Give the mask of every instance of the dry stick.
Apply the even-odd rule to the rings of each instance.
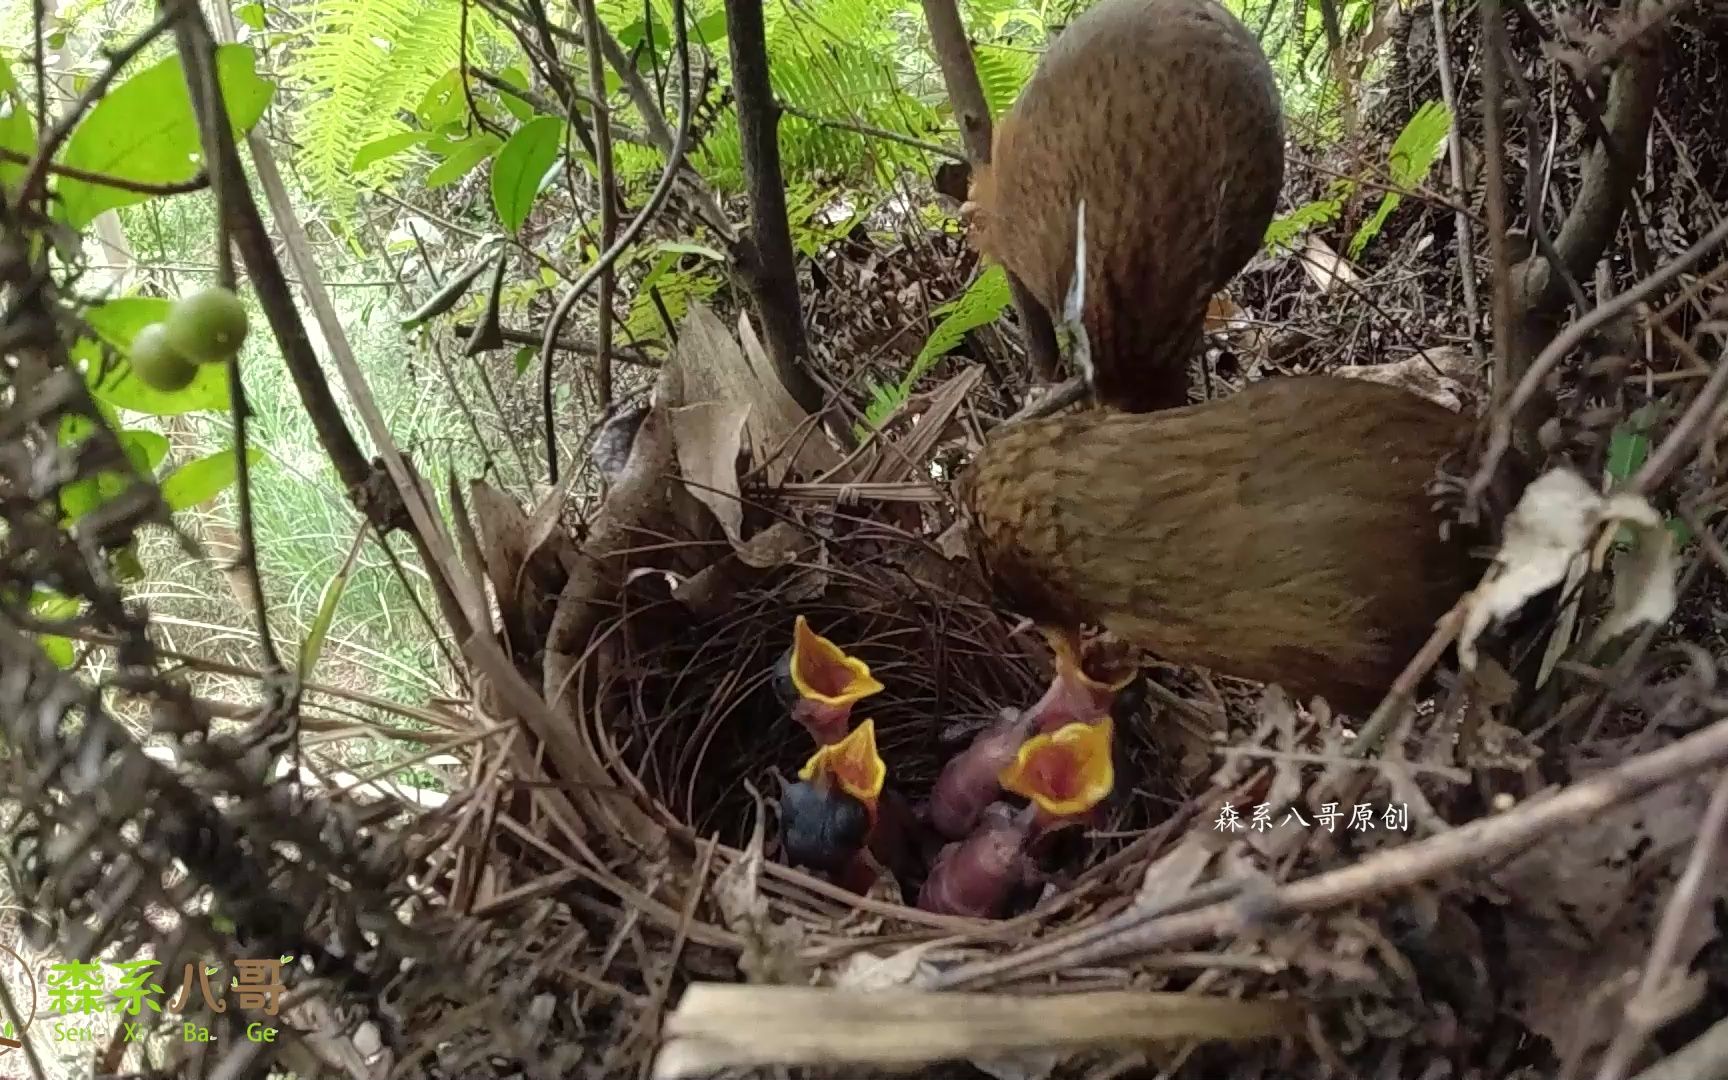
[[[848,120],[826,117],[782,101],[779,106],[782,112],[828,128],[850,132],[868,137],[897,143],[954,161],[964,163],[968,161],[966,155],[947,146],[924,141],[890,130]]]
[[[1482,819],[1420,842],[1373,855],[1347,867],[1310,876],[1254,896],[1249,903],[1221,903],[1140,926],[1134,913],[1118,916],[1087,932],[1097,943],[1075,949],[1059,939],[1003,959],[954,969],[939,982],[945,990],[1011,976],[1023,980],[1080,966],[1122,961],[1142,953],[1189,946],[1212,938],[1249,933],[1282,916],[1323,912],[1350,902],[1367,900],[1465,868],[1477,862],[1513,856],[1555,831],[1601,814],[1656,789],[1728,762],[1728,720],[1719,720],[1703,730],[1544,797],[1539,795],[1512,811]]]
[[[226,167],[234,163],[222,153],[221,140],[227,138],[231,124],[221,85],[216,76],[214,62],[216,41],[187,18],[179,17],[180,4],[164,3],[164,16],[176,16],[175,36],[189,98],[195,105],[202,151],[209,166],[217,209],[217,283],[230,291],[235,284],[230,222],[234,220],[235,182]],[[267,727],[260,734],[297,719],[300,685],[279,683],[288,673],[281,660],[269,621],[269,605],[258,563],[250,463],[248,459],[248,405],[238,352],[226,358],[235,457],[240,546],[236,557],[252,592],[250,600],[267,677],[265,688],[272,705],[260,719]],[[297,732],[292,725],[283,730],[291,739]]]
[[[1637,990],[1624,1007],[1622,1021],[1596,1075],[1596,1080],[1623,1080],[1637,1054],[1654,1030],[1671,1018],[1672,1010],[1664,1001],[1677,969],[1691,961],[1679,955],[1682,936],[1700,909],[1707,905],[1706,882],[1713,882],[1714,859],[1728,830],[1728,772],[1718,782],[1703,817],[1686,867],[1667,904]]]
[[[1492,311],[1493,373],[1491,388],[1494,415],[1512,415],[1516,410],[1498,407],[1505,399],[1510,360],[1512,313],[1511,261],[1507,240],[1504,143],[1502,108],[1504,91],[1502,74],[1504,26],[1500,0],[1482,0],[1480,7],[1483,37],[1482,96],[1486,197],[1489,239],[1493,265],[1493,307]]]
[[[34,162],[19,183],[16,204],[22,206],[40,195],[54,157],[86,113],[104,96],[116,77],[127,64],[169,29],[176,15],[172,8],[163,11],[149,27],[125,46],[109,55],[107,65],[69,110],[42,138]],[[39,101],[37,119],[39,123],[47,119]]]
[[[1707,432],[1710,419],[1728,391],[1728,357],[1719,357],[1710,377],[1694,398],[1668,438],[1656,449],[1633,479],[1629,489],[1634,492],[1643,493],[1656,489]]]
[[[1479,499],[1493,479],[1495,467],[1510,446],[1512,433],[1510,417],[1531,400],[1546,375],[1562,357],[1606,323],[1627,313],[1662,290],[1676,277],[1728,240],[1728,219],[1724,219],[1698,242],[1634,287],[1593,308],[1589,313],[1572,323],[1542,350],[1502,408],[1496,412],[1482,463],[1467,486],[1471,499]]]
[[[600,275],[606,272],[635,240],[645,226],[660,210],[671,190],[683,161],[690,135],[691,107],[691,82],[683,0],[674,0],[674,46],[681,60],[680,107],[677,135],[668,155],[665,169],[642,209],[618,237],[564,294],[547,323],[541,345],[541,390],[548,470],[551,483],[558,483],[556,428],[552,391],[553,356],[559,346],[559,335],[575,304]]]
[[[992,132],[990,114],[977,74],[972,50],[954,0],[922,0],[923,10],[945,86],[961,130],[962,142],[976,169],[990,165],[992,155]],[[1027,350],[1038,376],[1047,382],[1055,379],[1059,360],[1056,338],[1051,316],[1013,273],[1007,274],[1012,300],[1021,322]]]
[[[750,210],[749,235],[734,246],[735,259],[754,304],[774,373],[797,403],[809,413],[822,412],[823,394],[803,364],[809,352],[805,334],[778,147],[779,109],[770,83],[762,0],[724,0],[744,178]]]
[[[601,248],[609,247],[615,241],[617,229],[617,204],[610,115],[605,99],[604,67],[600,50],[588,47],[587,52],[591,91],[595,98],[591,108],[600,194]],[[596,386],[599,409],[605,410],[612,402],[612,305],[614,300],[615,276],[612,266],[608,265],[601,272],[598,285],[598,326],[599,350],[596,359]],[[579,4],[586,39],[590,42],[596,41],[601,33],[596,0],[586,0]]]

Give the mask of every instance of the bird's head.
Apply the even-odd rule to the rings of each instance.
[[[1089,722],[1109,712],[1114,696],[1132,681],[1138,669],[1131,651],[1104,644],[1080,643],[1076,634],[1046,626],[1042,631],[1053,652],[1055,677],[1044,695],[1031,709],[1038,730],[1047,733],[1076,722]]]
[[[845,736],[852,707],[859,701],[885,689],[871,674],[868,665],[812,630],[804,616],[800,615],[795,622],[793,643],[777,662],[775,682],[777,692],[799,722],[808,728],[819,744],[825,745],[839,741]]]
[[[1001,787],[1030,799],[1042,814],[1053,819],[1071,818],[1089,812],[1111,794],[1114,782],[1112,743],[1113,723],[1107,715],[1092,723],[1074,722],[1055,731],[1034,736],[1021,746],[1015,760],[1000,773]]]
[[[873,719],[865,719],[853,730],[837,742],[820,746],[799,772],[799,779],[822,790],[836,790],[865,806],[871,821],[875,819],[878,803],[886,780],[887,768],[878,751]]]

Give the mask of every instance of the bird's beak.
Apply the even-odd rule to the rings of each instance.
[[[1111,670],[1096,677],[1086,671],[1081,659],[1081,649],[1074,634],[1066,630],[1045,629],[1043,633],[1053,652],[1056,671],[1055,678],[1041,699],[1029,710],[1035,717],[1038,730],[1048,733],[1071,723],[1091,721],[1107,713],[1114,695],[1132,681],[1136,670],[1131,666],[1123,666],[1121,670]]]
[[[792,647],[782,659],[783,674],[794,716],[808,728],[819,743],[825,745],[839,741],[845,734],[852,707],[859,701],[883,690],[883,685],[871,675],[868,665],[811,630],[805,617],[801,615],[796,618]]]
[[[1088,812],[1110,795],[1114,781],[1112,753],[1113,722],[1107,716],[1094,723],[1072,723],[1056,731],[1035,736],[1021,747],[1014,762],[1002,771],[999,778],[1003,788],[1032,800],[1039,810],[1053,818],[1068,818]]]
[[[838,742],[821,746],[808,760],[799,773],[800,779],[812,783],[831,782],[866,805],[874,822],[887,773],[886,764],[878,753],[873,719],[867,719]]]

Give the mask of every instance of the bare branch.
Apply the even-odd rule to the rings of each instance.
[[[974,57],[954,0],[921,0],[934,50],[960,128],[963,143],[976,168],[989,165],[992,157],[992,125],[988,107],[976,71]],[[1051,316],[1012,272],[1007,274],[1012,300],[1026,336],[1026,346],[1037,375],[1046,382],[1055,378],[1058,370],[1058,346]]]
[[[742,150],[742,164],[751,211],[749,237],[734,247],[740,271],[753,299],[776,374],[796,401],[810,413],[822,409],[821,392],[802,365],[807,352],[778,148],[779,109],[770,86],[761,0],[725,0],[733,83]]]

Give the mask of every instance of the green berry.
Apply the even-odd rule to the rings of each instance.
[[[238,352],[248,332],[247,317],[244,305],[232,291],[219,287],[210,287],[180,299],[171,308],[164,322],[170,340],[181,356],[199,363],[224,362]]]
[[[163,323],[153,323],[141,329],[134,338],[130,352],[133,373],[145,384],[160,391],[171,392],[179,390],[191,383],[197,374],[197,365],[187,359],[173,346]]]

